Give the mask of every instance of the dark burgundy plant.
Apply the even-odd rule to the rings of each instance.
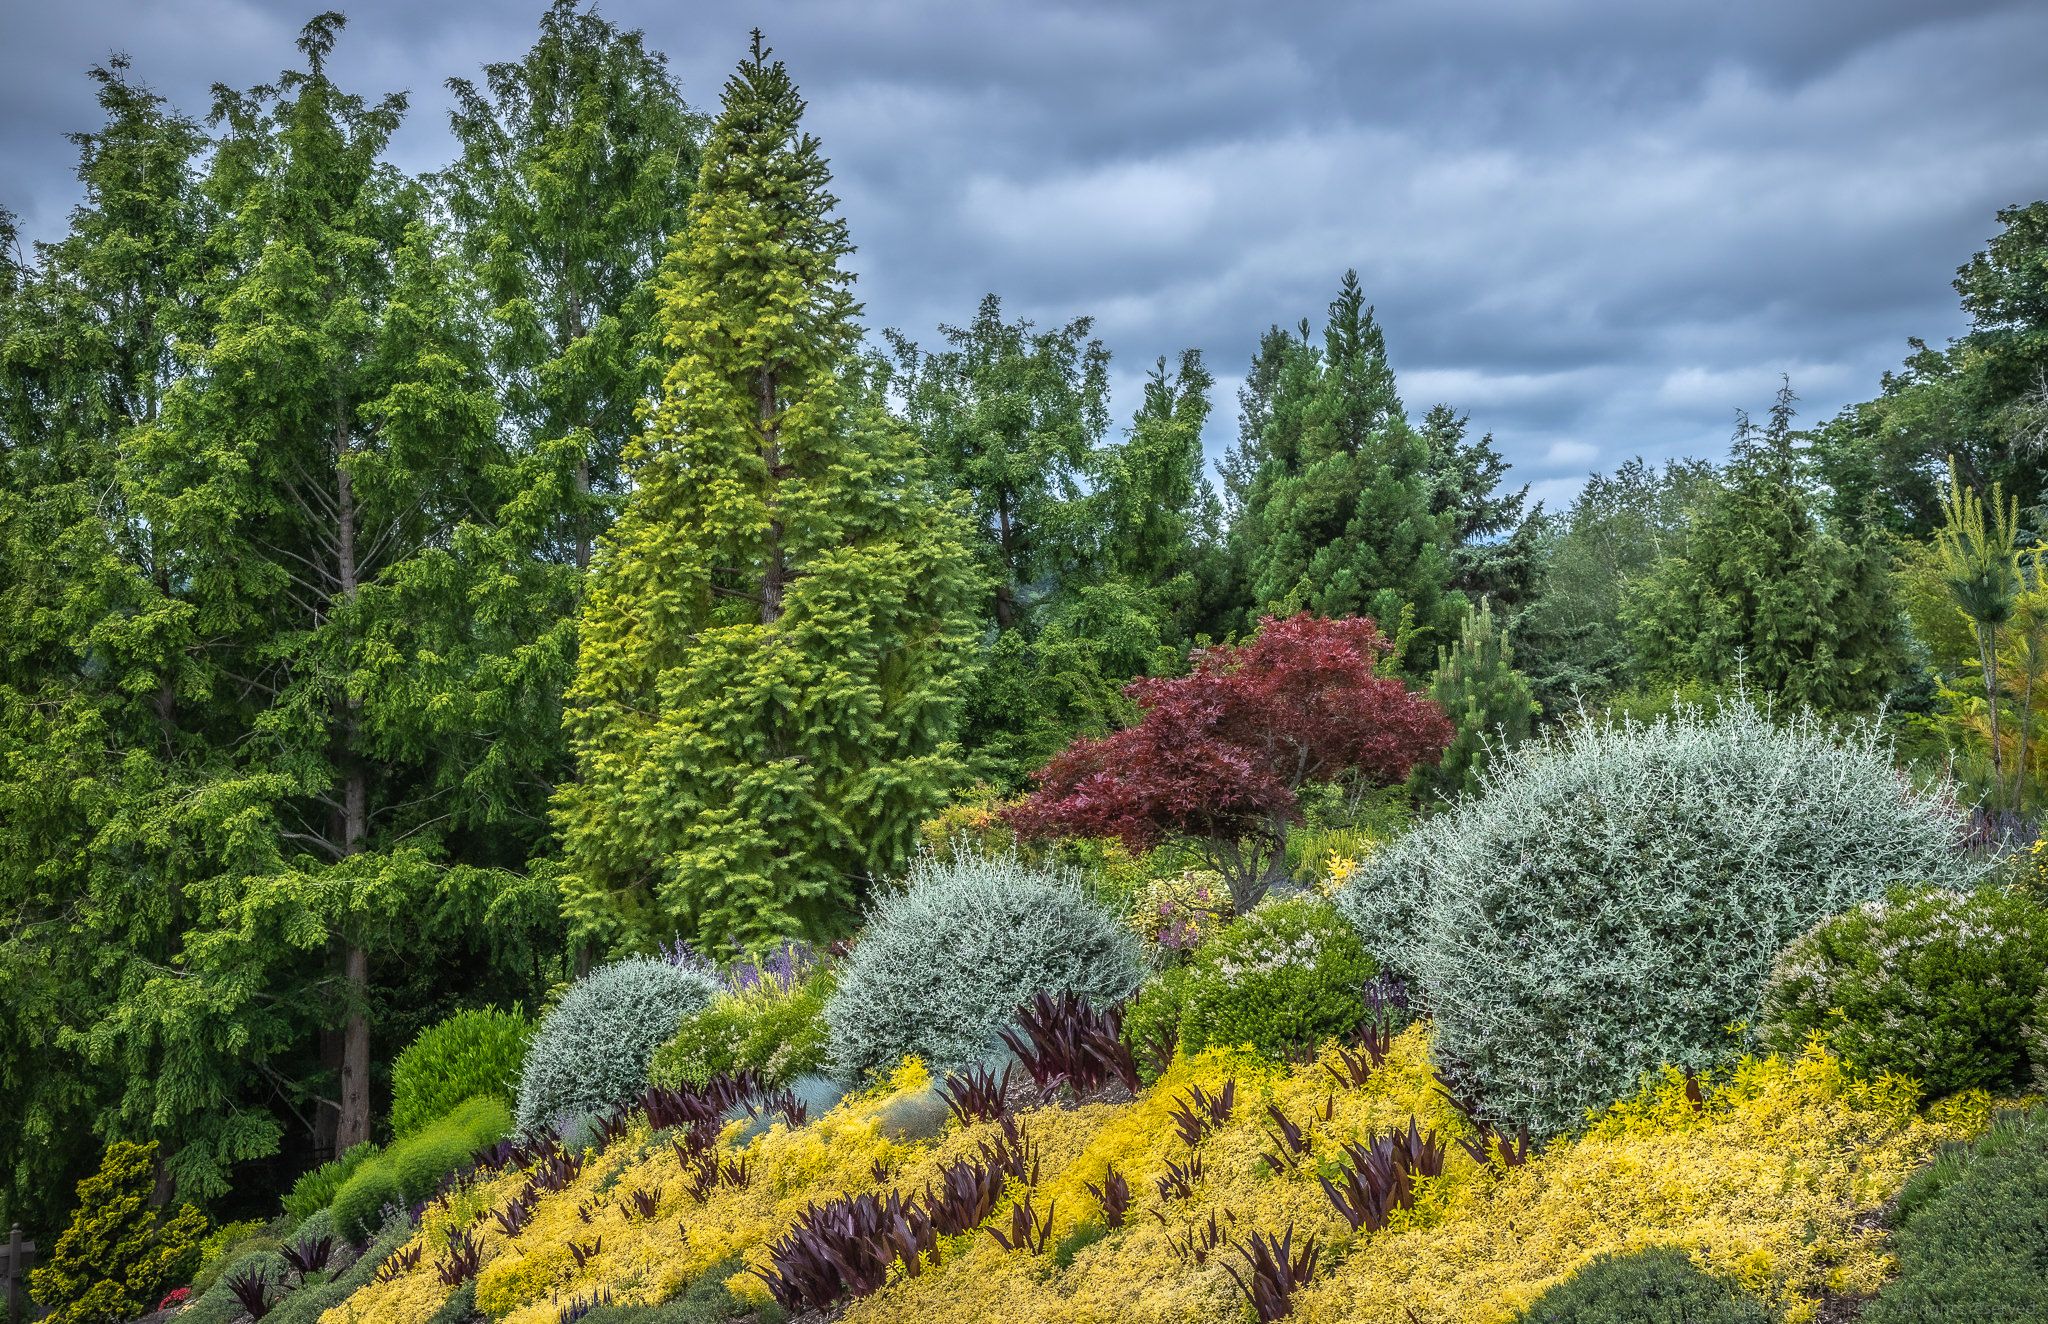
[[[870,1174],[878,1185],[887,1182],[893,1174],[893,1169],[885,1160],[878,1158],[870,1161]]]
[[[568,1246],[572,1259],[579,1270],[584,1269],[602,1252],[602,1236],[596,1238],[587,1247],[575,1241],[568,1242]]]
[[[1527,1125],[1520,1125],[1512,1139],[1503,1135],[1486,1123],[1478,1123],[1478,1135],[1460,1138],[1458,1143],[1479,1165],[1486,1166],[1497,1160],[1503,1169],[1511,1169],[1526,1164],[1531,1152],[1531,1139]]]
[[[1022,1130],[1014,1115],[1006,1114],[1000,1119],[1001,1135],[994,1143],[984,1140],[977,1143],[984,1162],[992,1168],[1015,1178],[1024,1185],[1036,1186],[1039,1178],[1039,1147]]]
[[[1191,1085],[1188,1094],[1170,1114],[1177,1130],[1183,1141],[1191,1147],[1198,1145],[1204,1137],[1226,1123],[1234,1110],[1235,1082],[1233,1078],[1228,1080],[1218,1094],[1211,1096],[1199,1085]]]
[[[652,1219],[658,1211],[658,1198],[655,1194],[637,1186],[627,1194],[621,1205],[630,1217],[636,1216],[642,1220]]]
[[[1375,1232],[1383,1229],[1396,1211],[1413,1207],[1415,1179],[1441,1176],[1447,1149],[1433,1132],[1423,1133],[1413,1116],[1407,1129],[1372,1139],[1369,1143],[1347,1142],[1344,1147],[1345,1159],[1334,1179],[1326,1174],[1319,1179],[1328,1199],[1355,1231]]]
[[[1105,1225],[1113,1230],[1124,1226],[1131,1201],[1131,1190],[1126,1178],[1116,1170],[1113,1165],[1106,1165],[1103,1181],[1100,1186],[1094,1183],[1084,1183],[1101,1207]]]
[[[1162,1075],[1170,1069],[1178,1049],[1178,1024],[1169,1023],[1147,1031],[1137,1046],[1144,1054],[1155,1075]]]
[[[1078,1098],[1093,1095],[1114,1081],[1135,1095],[1141,1084],[1130,1048],[1122,1041],[1122,1012],[1118,1007],[1095,1008],[1070,991],[1055,995],[1040,991],[1017,1009],[1013,1026],[1000,1031],[1000,1038],[1021,1063],[1041,1093],[1049,1095],[1064,1083]]]
[[[542,1154],[533,1166],[530,1182],[540,1192],[555,1192],[564,1189],[573,1183],[580,1174],[583,1164],[581,1157],[558,1148]]]
[[[784,1235],[769,1245],[770,1268],[749,1270],[762,1280],[779,1306],[792,1313],[808,1310],[828,1311],[842,1299],[870,1295],[885,1285],[890,1265],[903,1257],[907,1267],[915,1267],[919,1253],[936,1254],[936,1236],[926,1245],[916,1244],[921,1229],[930,1237],[930,1220],[916,1220],[893,1191],[887,1201],[868,1193],[809,1206]]]
[[[580,1295],[574,1297],[558,1311],[558,1324],[574,1324],[596,1308],[614,1304],[614,1297],[609,1287],[602,1287],[588,1297]]]
[[[507,1238],[517,1237],[528,1225],[532,1206],[538,1195],[530,1181],[522,1190],[511,1198],[504,1207],[492,1210],[491,1216]]]
[[[308,1238],[280,1248],[278,1253],[288,1267],[297,1274],[302,1282],[310,1275],[325,1268],[330,1260],[334,1244],[332,1236],[323,1236],[315,1238]]]
[[[960,1159],[941,1170],[937,1190],[927,1184],[921,1203],[942,1235],[959,1235],[981,1224],[992,1214],[1005,1189],[1004,1172],[972,1159]]]
[[[995,1228],[983,1229],[1006,1251],[1025,1251],[1034,1255],[1042,1254],[1050,1239],[1055,1213],[1055,1204],[1048,1204],[1042,1219],[1034,1209],[1032,1195],[1028,1192],[1022,1201],[1012,1207],[1011,1227],[1008,1235]]]
[[[762,1106],[766,1111],[779,1114],[790,1129],[800,1128],[806,1123],[808,1116],[808,1105],[789,1088],[785,1087],[767,1093],[762,1096]]]
[[[607,1149],[622,1138],[630,1128],[631,1120],[631,1112],[621,1108],[597,1119],[593,1128],[599,1149]]]
[[[1184,1267],[1193,1268],[1201,1266],[1216,1249],[1228,1241],[1228,1235],[1223,1224],[1219,1224],[1215,1210],[1211,1210],[1204,1221],[1188,1223],[1180,1236],[1168,1235],[1169,1247]],[[1154,1214],[1164,1226],[1171,1228],[1163,1212],[1154,1210]],[[1224,1216],[1226,1222],[1234,1223],[1234,1215],[1226,1210]]]
[[[266,1272],[259,1266],[230,1276],[225,1280],[229,1291],[252,1320],[261,1320],[275,1304],[269,1292],[271,1285]]]
[[[445,1255],[437,1259],[435,1267],[439,1281],[444,1286],[459,1286],[477,1276],[482,1270],[482,1246],[467,1230],[449,1233]]]
[[[1006,1065],[999,1076],[987,1068],[978,1066],[947,1074],[938,1091],[952,1114],[964,1127],[979,1121],[993,1120],[1007,1114],[1012,1069]]]
[[[375,1276],[375,1282],[389,1283],[418,1268],[424,1247],[420,1244],[414,1244],[395,1251],[379,1264]]]
[[[1280,1237],[1254,1232],[1237,1249],[1245,1260],[1244,1273],[1228,1263],[1226,1268],[1262,1324],[1283,1319],[1292,1311],[1293,1299],[1314,1277],[1320,1250],[1317,1238],[1311,1233],[1296,1252],[1293,1247],[1291,1225]]]
[[[1403,1165],[1414,1177],[1429,1178],[1441,1176],[1446,1155],[1446,1146],[1436,1135],[1434,1131],[1422,1132],[1416,1118],[1411,1115],[1409,1127],[1405,1132],[1395,1131],[1390,1138]]]
[[[1291,1170],[1309,1151],[1308,1135],[1304,1128],[1296,1124],[1275,1104],[1268,1104],[1266,1111],[1275,1125],[1264,1129],[1273,1146],[1261,1156],[1275,1173]]]
[[[1005,812],[1005,821],[1023,837],[1114,836],[1136,852],[1170,838],[1191,842],[1226,879],[1237,912],[1246,913],[1284,873],[1287,830],[1302,819],[1301,788],[1347,775],[1367,785],[1403,782],[1417,764],[1434,764],[1455,732],[1440,706],[1380,672],[1379,664],[1392,645],[1369,618],[1323,619],[1305,613],[1284,619],[1265,618],[1252,641],[1198,649],[1187,677],[1136,679],[1125,690],[1143,712],[1139,724],[1104,737],[1078,739],[1036,774],[1037,789],[1029,799]]]
[[[1194,1186],[1202,1180],[1203,1172],[1202,1160],[1199,1153],[1192,1153],[1184,1162],[1168,1161],[1165,1175],[1155,1179],[1155,1185],[1161,1202],[1192,1197]]]

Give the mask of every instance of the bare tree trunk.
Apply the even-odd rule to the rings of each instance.
[[[1999,724],[1997,675],[1996,666],[1996,626],[1986,624],[1979,628],[1980,658],[1984,673],[1987,703],[1994,797],[2003,809],[2006,794]]]
[[[347,1011],[344,1021],[336,1146],[343,1151],[370,1138],[370,1033],[367,1018],[368,952],[356,937],[345,938],[343,990]],[[347,762],[343,790],[342,857],[349,858],[364,851],[367,835],[367,777],[355,754],[360,705],[354,698],[342,698],[343,759]],[[358,588],[356,511],[351,479],[346,463],[352,438],[345,415],[337,427],[337,576],[340,600],[351,601]]]

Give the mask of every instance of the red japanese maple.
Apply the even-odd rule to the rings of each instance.
[[[1301,818],[1300,788],[1350,774],[1372,785],[1401,781],[1419,763],[1434,763],[1452,737],[1453,727],[1437,704],[1374,669],[1390,645],[1370,618],[1325,619],[1304,613],[1286,619],[1266,618],[1250,643],[1198,650],[1188,677],[1136,680],[1125,690],[1143,711],[1139,724],[1103,737],[1079,739],[1034,775],[1039,788],[1005,817],[1023,837],[1111,836],[1138,850],[1178,837],[1197,844],[1226,881],[1240,913],[1260,898],[1283,868],[1287,830]]]

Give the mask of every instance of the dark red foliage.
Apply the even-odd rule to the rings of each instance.
[[[927,1185],[921,1202],[937,1230],[944,1235],[958,1235],[976,1227],[992,1214],[1004,1191],[1004,1172],[972,1159],[961,1159],[950,1164],[940,1173],[938,1190]]]
[[[381,1283],[391,1282],[417,1268],[421,1260],[424,1246],[416,1243],[410,1246],[395,1251],[378,1265],[375,1275],[375,1281]]]
[[[885,1285],[890,1266],[900,1259],[910,1275],[920,1272],[920,1254],[937,1260],[939,1236],[928,1214],[913,1201],[906,1203],[893,1191],[886,1198],[867,1193],[810,1206],[784,1235],[769,1246],[770,1268],[750,1271],[761,1278],[778,1304],[791,1313],[807,1310],[827,1311],[842,1298],[868,1295]]]
[[[1027,1192],[1023,1200],[1012,1207],[1012,1225],[1008,1234],[994,1228],[982,1229],[1006,1251],[1025,1251],[1033,1255],[1042,1254],[1050,1239],[1055,1211],[1054,1205],[1049,1203],[1042,1219],[1034,1208],[1032,1193]]]
[[[311,1274],[323,1270],[330,1260],[333,1248],[333,1239],[329,1236],[311,1237],[280,1248],[278,1253],[288,1267],[296,1273],[302,1281]]]
[[[1244,1275],[1233,1266],[1224,1265],[1263,1324],[1285,1318],[1292,1309],[1293,1297],[1314,1278],[1320,1247],[1316,1236],[1308,1236],[1298,1252],[1293,1250],[1291,1225],[1280,1238],[1255,1232],[1236,1248],[1246,1261]]]
[[[1170,1115],[1182,1140],[1191,1147],[1199,1144],[1204,1137],[1227,1122],[1234,1109],[1235,1081],[1233,1077],[1226,1082],[1219,1094],[1211,1096],[1199,1085],[1192,1085],[1185,1099],[1181,1100]]]
[[[1123,1226],[1131,1201],[1131,1190],[1126,1178],[1115,1169],[1113,1165],[1107,1165],[1101,1186],[1086,1182],[1087,1188],[1101,1206],[1105,1225],[1112,1230]]]
[[[449,1233],[446,1254],[437,1260],[435,1266],[439,1282],[445,1286],[458,1286],[476,1277],[482,1269],[482,1245],[467,1231]]]
[[[269,1290],[271,1285],[264,1270],[259,1266],[229,1277],[225,1280],[229,1291],[252,1320],[262,1320],[274,1303]]]
[[[1373,1139],[1370,1143],[1348,1142],[1344,1147],[1346,1159],[1335,1178],[1320,1176],[1321,1185],[1334,1208],[1355,1229],[1373,1233],[1384,1228],[1395,1211],[1413,1207],[1415,1179],[1442,1175],[1446,1149],[1433,1132],[1423,1133],[1412,1116],[1409,1129]]]
[[[1042,991],[1017,1009],[1014,1026],[1000,1031],[1001,1040],[1019,1060],[1042,1093],[1048,1094],[1064,1083],[1079,1097],[1087,1097],[1115,1081],[1133,1095],[1141,1088],[1134,1057],[1122,1038],[1122,1012],[1116,1007],[1097,1009],[1069,991],[1055,996]]]
[[[953,1115],[965,1126],[981,1121],[995,1119],[1008,1113],[1008,1095],[1012,1071],[1007,1065],[999,1076],[985,1067],[972,1067],[946,1075],[938,1091]]]
[[[1188,677],[1136,679],[1125,691],[1143,711],[1139,724],[1103,737],[1078,740],[1037,773],[1038,790],[1004,817],[1022,837],[1113,837],[1140,851],[1173,837],[1197,841],[1229,883],[1240,911],[1259,899],[1284,847],[1287,827],[1300,820],[1299,789],[1349,773],[1375,785],[1399,782],[1418,764],[1434,764],[1454,734],[1451,722],[1434,702],[1375,670],[1390,645],[1370,618],[1323,619],[1305,613],[1283,619],[1265,618],[1252,642],[1199,649]]]

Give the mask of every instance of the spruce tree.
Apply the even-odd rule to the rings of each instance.
[[[1494,447],[1491,434],[1467,441],[1468,418],[1439,403],[1426,414],[1419,429],[1429,454],[1433,511],[1451,518],[1450,585],[1472,598],[1487,597],[1500,604],[1510,616],[1533,596],[1541,508],[1526,513],[1527,486],[1504,492],[1500,490],[1509,466]]]
[[[1172,373],[1163,357],[1155,365],[1125,439],[1104,456],[1099,501],[1104,572],[1159,597],[1171,616],[1172,634],[1184,640],[1192,634],[1217,586],[1221,513],[1215,492],[1204,475],[1203,430],[1209,415],[1213,379],[1197,350],[1185,350]]]
[[[1304,607],[1324,616],[1370,615],[1392,632],[1407,609],[1420,637],[1447,637],[1463,601],[1449,588],[1452,515],[1435,509],[1428,445],[1405,418],[1379,327],[1353,272],[1346,273],[1318,346],[1306,321],[1295,334],[1274,331],[1265,338],[1247,378],[1240,443],[1225,470],[1233,488],[1232,552],[1249,595],[1251,615],[1275,606]]]
[[[913,441],[857,375],[858,311],[842,261],[851,251],[818,141],[802,129],[803,103],[781,62],[769,60],[757,32],[752,52],[726,84],[686,230],[662,274],[658,298],[668,368],[658,406],[626,452],[633,496],[597,551],[581,616],[582,652],[568,718],[579,774],[556,801],[566,857],[565,907],[578,937],[615,949],[644,948],[676,934],[715,945],[824,926],[845,916],[862,882],[897,868],[914,845],[917,826],[961,775],[952,739],[960,672],[969,654],[976,579],[958,513],[932,491]]]
[[[1496,621],[1489,600],[1483,598],[1463,619],[1456,645],[1437,649],[1437,666],[1428,692],[1454,724],[1455,734],[1437,766],[1417,772],[1418,780],[1448,796],[1476,789],[1490,753],[1525,740],[1538,710],[1527,679],[1516,669],[1507,629]]]
[[[1788,384],[1780,390],[1763,429],[1740,417],[1730,463],[1713,489],[1696,505],[1681,555],[1666,557],[1628,591],[1624,612],[1633,648],[1645,678],[1662,682],[1743,683],[1755,690],[1828,711],[1864,711],[1884,699],[1898,679],[1904,660],[1888,550],[1868,528],[1845,540],[1821,523],[1792,427],[1794,397]]]

